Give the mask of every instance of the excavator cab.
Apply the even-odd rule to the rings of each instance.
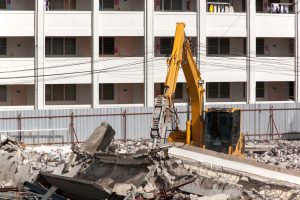
[[[209,108],[205,113],[205,133],[204,138],[205,144],[205,148],[211,150],[218,152],[222,152],[224,153],[242,155],[244,152],[244,138],[242,133],[240,133],[240,123],[241,113],[239,109],[229,108]]]

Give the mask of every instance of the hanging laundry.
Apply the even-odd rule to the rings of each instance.
[[[284,5],[280,5],[280,13],[284,13]]]
[[[275,13],[279,13],[279,4],[275,3],[272,4],[273,8],[272,6],[272,12]]]
[[[217,11],[217,5],[214,5],[214,13],[218,12]]]
[[[213,4],[210,4],[209,8],[209,12],[212,13],[214,12],[214,8]]]

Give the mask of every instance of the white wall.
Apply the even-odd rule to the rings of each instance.
[[[45,13],[45,35],[48,36],[91,36],[91,11],[50,11]]]
[[[102,36],[144,36],[144,13],[142,12],[119,11],[118,11],[103,11],[99,12],[99,35]]]
[[[206,16],[206,36],[209,37],[246,37],[246,14],[244,13],[224,13],[226,14],[218,13],[207,13]]]
[[[256,22],[255,26],[256,32],[256,37],[279,37],[277,38],[284,37],[295,37],[295,14],[277,14],[261,13],[257,13],[256,16],[255,22]]]
[[[174,37],[177,22],[184,22],[186,25],[185,29],[186,35],[192,37],[196,37],[197,33],[196,28],[196,13],[194,12],[154,12],[154,36],[159,37],[159,36],[164,37],[165,35],[165,37],[169,36]]]
[[[8,37],[19,36],[34,36],[34,11],[1,11],[0,9],[0,36],[5,36],[3,37],[10,36]]]

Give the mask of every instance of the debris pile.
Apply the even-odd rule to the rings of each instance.
[[[68,160],[69,155],[71,152],[70,146],[58,147],[48,147],[44,146],[32,147],[26,147],[21,145],[13,138],[7,136],[1,133],[0,138],[0,188],[5,187],[16,187],[21,185],[25,181],[31,181],[35,179],[39,172],[47,172],[52,173],[59,164]]]
[[[246,155],[248,159],[252,159],[262,163],[268,164],[282,168],[291,169],[291,170],[300,171],[300,141],[299,141],[277,140],[279,141],[273,141],[265,142],[259,145],[265,144],[264,145],[268,145],[270,147],[265,150],[265,152],[257,151],[258,152],[252,151],[248,151]]]
[[[170,199],[179,200],[183,199],[188,200],[216,200],[235,199],[239,200],[258,199],[288,199],[293,200],[300,199],[300,188],[297,186],[264,178],[206,163],[199,162],[192,159],[188,159],[172,154],[169,145],[160,145],[153,149],[151,141],[142,139],[124,142],[112,140],[116,132],[106,123],[102,123],[83,144],[63,147],[47,147],[43,146],[37,147],[24,147],[11,138],[0,134],[0,181],[0,198],[15,199],[16,195],[22,194],[24,199],[46,199],[50,198],[67,199],[108,199],[117,200],[121,199],[130,200],[142,199],[161,200]],[[265,153],[272,158],[273,155],[292,155],[297,154],[299,143],[288,143],[282,140],[279,144]],[[255,153],[251,152],[248,156],[254,157]],[[258,158],[263,157],[263,154],[255,157]]]

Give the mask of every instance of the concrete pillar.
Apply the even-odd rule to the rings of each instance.
[[[91,83],[92,90],[91,95],[92,93],[92,107],[94,108],[98,106],[99,104],[99,79],[98,81],[99,73],[100,72],[96,70],[99,70],[98,66],[100,62],[99,61],[99,0],[91,0],[92,2],[92,41],[91,39],[92,46],[91,71],[91,75],[92,85]]]
[[[203,80],[203,73],[201,70],[201,66],[203,66],[206,61],[207,46],[206,39],[206,18],[207,2],[203,0],[204,1],[197,1],[197,45],[197,56],[196,60],[199,71],[200,70],[202,78]],[[206,95],[204,95],[204,104],[206,101]],[[206,87],[206,83],[205,82],[204,87]]]
[[[256,1],[254,0],[247,0],[247,68],[247,98],[247,103],[255,103],[256,101],[256,90],[255,69],[255,62],[253,62],[256,58],[256,41],[255,26],[256,6]]]
[[[299,43],[300,37],[300,20],[299,16],[300,8],[299,0],[295,0],[295,46],[294,44],[295,48],[295,100],[296,102],[300,102],[300,83],[299,66],[300,48],[300,41]]]
[[[34,108],[35,110],[39,110],[44,109],[45,105],[45,96],[44,73],[44,61],[45,55],[44,50],[45,48],[44,43],[45,45],[44,30],[44,1],[40,0],[36,0],[35,3],[35,22],[34,26],[35,30],[35,54],[34,69],[34,73],[35,79],[34,77],[35,91],[35,99]]]
[[[145,46],[144,67],[144,105],[147,106],[153,106],[154,100],[154,82],[153,73],[154,73],[153,69],[154,49],[155,51],[154,42],[154,0],[145,0],[144,13],[144,42]]]

